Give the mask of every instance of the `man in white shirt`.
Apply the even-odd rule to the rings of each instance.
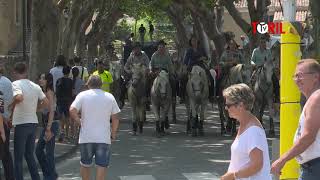
[[[17,63],[14,67],[14,74],[17,80],[12,83],[13,97],[13,103],[9,106],[13,108],[12,123],[14,127],[14,156],[15,178],[17,180],[23,180],[23,155],[28,165],[28,166],[31,177],[34,180],[40,180],[37,165],[34,157],[35,139],[36,128],[38,123],[36,112],[38,103],[39,100],[41,105],[48,106],[48,100],[39,85],[38,85],[27,79],[27,68],[26,64],[22,63]]]
[[[79,125],[81,125],[79,140],[81,156],[80,167],[80,172],[83,180],[90,180],[90,168],[93,162],[93,156],[95,156],[95,164],[97,165],[96,174],[96,180],[105,179],[106,173],[106,168],[108,167],[111,154],[110,149],[111,139],[115,139],[119,123],[119,120],[117,115],[120,111],[115,99],[112,94],[101,90],[102,83],[101,78],[97,75],[93,75],[89,77],[87,84],[90,90],[79,93],[76,97],[70,108],[70,117]],[[110,125],[110,116],[112,121],[112,125]],[[81,120],[78,114],[79,112],[81,115]]]
[[[68,65],[67,64],[64,56],[63,55],[59,55],[56,60],[55,65],[54,67],[50,69],[50,74],[52,74],[53,78],[53,86],[55,92],[56,90],[56,84],[57,80],[63,77],[64,76],[62,71],[64,66]]]
[[[74,68],[78,68],[79,70],[79,76],[82,80],[87,81],[89,76],[89,74],[87,68],[82,65],[82,62],[80,57],[75,57],[74,60],[75,66],[72,67],[72,69]]]
[[[12,101],[13,95],[12,88],[12,84],[10,80],[7,77],[3,76],[4,67],[4,63],[0,63],[0,90],[3,94],[3,99],[4,103],[3,112],[4,128],[5,132],[6,140],[4,143],[4,155],[2,161],[2,162],[4,169],[4,174],[6,179],[8,180],[12,180],[14,179],[13,166],[13,162],[10,150],[10,131],[11,125],[9,119],[10,113],[8,107],[8,106]]]

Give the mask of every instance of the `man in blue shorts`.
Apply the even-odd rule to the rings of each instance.
[[[115,139],[119,123],[119,120],[117,115],[120,111],[115,99],[112,94],[106,92],[101,89],[102,83],[101,78],[97,75],[91,75],[87,83],[89,90],[79,93],[70,108],[70,116],[79,126],[81,123],[81,127],[79,141],[81,157],[80,165],[80,172],[83,180],[90,180],[90,168],[93,163],[93,156],[95,156],[95,163],[97,167],[96,172],[96,179],[101,180],[105,179],[106,173],[106,169],[108,166],[111,153],[110,149],[111,139]],[[78,114],[81,113],[81,120]],[[110,125],[110,116],[112,121]]]

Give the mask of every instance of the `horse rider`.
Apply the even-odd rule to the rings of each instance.
[[[191,71],[193,66],[195,65],[199,66],[204,69],[207,75],[209,82],[209,101],[212,102],[214,97],[214,81],[209,70],[209,68],[205,63],[205,62],[207,59],[208,58],[204,50],[205,49],[200,48],[200,42],[197,38],[196,36],[192,35],[189,41],[189,45],[190,47],[187,51],[183,62],[187,67],[189,74]],[[182,81],[181,86],[182,84],[181,95],[182,101],[184,101],[184,100],[186,89],[187,78],[183,80]]]
[[[141,64],[145,66],[146,68],[146,77],[148,77],[149,71],[148,67],[150,62],[149,58],[146,54],[146,53],[141,50],[142,46],[140,42],[135,42],[133,45],[133,49],[130,55],[125,64],[124,68],[126,84],[131,78],[133,71],[132,73],[132,68],[133,64]],[[150,92],[148,92],[148,88],[146,88],[146,94],[148,99],[150,99]],[[148,103],[147,108],[149,111],[149,105]],[[146,84],[146,87],[150,87],[148,86],[150,85]],[[148,82],[148,81],[146,82],[147,84]]]
[[[252,81],[255,82],[256,77],[256,73],[258,69],[262,67],[266,61],[272,61],[272,54],[270,49],[268,48],[266,43],[267,39],[264,37],[260,38],[259,47],[255,48],[253,51],[251,59],[251,64],[253,65],[254,71],[252,77]],[[275,73],[273,73],[272,78],[274,90],[275,97],[276,101],[279,97],[279,87],[280,89],[278,78],[277,78]]]
[[[244,60],[243,56],[239,49],[237,48],[239,47],[235,41],[235,40],[232,39],[227,42],[225,51],[222,54],[220,58],[219,66],[220,72],[220,77],[218,77],[217,88],[218,86],[217,94],[222,93],[221,89],[220,88],[221,80],[225,77],[230,73],[230,69],[238,64],[242,64],[245,63]]]
[[[169,73],[169,79],[171,87],[173,92],[172,95],[176,94],[176,89],[173,87],[176,87],[176,81],[177,77],[173,69],[173,66],[172,59],[167,49],[166,48],[166,44],[164,40],[160,40],[158,43],[158,50],[152,55],[150,63],[151,84],[152,86],[152,83],[157,76],[160,71],[163,70]]]

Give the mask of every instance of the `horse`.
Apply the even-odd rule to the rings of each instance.
[[[223,89],[224,89],[234,84],[243,83],[247,84],[247,85],[251,86],[251,82],[252,66],[248,64],[236,64],[238,65],[232,67],[229,72],[229,74],[226,74],[220,81],[218,89],[218,95],[219,95],[218,99],[218,103],[219,113],[221,124],[221,135],[225,134],[227,131],[231,131],[232,135],[234,135],[236,131],[236,121],[230,119],[228,113],[225,108],[225,100],[222,94]],[[227,125],[225,128],[225,119],[227,119]]]
[[[187,125],[187,131],[188,135],[191,131],[192,136],[194,137],[199,135],[202,136],[204,135],[203,124],[204,123],[206,107],[208,102],[209,88],[209,84],[205,70],[201,68],[202,67],[195,65],[192,69],[190,74],[189,75],[186,89],[187,93],[186,100],[186,105],[188,118]],[[200,122],[198,119],[199,115],[200,117]]]
[[[270,135],[274,135],[274,125],[273,120],[275,117],[275,113],[273,103],[273,87],[272,76],[274,72],[274,66],[272,61],[266,61],[262,66],[257,69],[255,74],[256,78],[255,77],[256,80],[253,86],[253,88],[255,96],[255,100],[252,113],[260,120],[261,124],[263,124],[262,118],[263,116],[264,111],[266,104],[269,108],[269,114],[270,128],[269,133]]]
[[[113,82],[111,86],[111,91],[116,100],[118,105],[120,109],[122,109],[124,105],[124,95],[122,89],[125,88],[124,79],[122,76],[123,72],[123,68],[121,62],[119,61],[110,61],[110,66],[109,70],[112,75],[113,79]]]
[[[172,91],[171,86],[169,80],[169,75],[166,71],[162,70],[157,76],[153,83],[153,85],[151,89],[151,97],[152,109],[155,115],[156,119],[156,133],[157,137],[163,136],[165,134],[164,129],[169,127],[165,124],[168,124],[168,114],[170,107],[172,99]]]
[[[146,72],[146,68],[144,65],[140,64],[133,64],[132,69],[132,79],[129,85],[128,92],[128,99],[132,108],[132,113],[133,117],[132,121],[133,131],[133,135],[136,135],[137,129],[138,125],[139,127],[139,133],[141,134],[143,131],[143,124],[145,121],[145,117],[146,111],[145,107],[146,101],[146,81],[145,76]]]

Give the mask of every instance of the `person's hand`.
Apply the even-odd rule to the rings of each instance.
[[[231,172],[227,172],[227,173],[222,176],[221,176],[220,180],[236,180],[234,178],[234,174]]]
[[[48,141],[46,142],[50,141],[53,136],[53,134],[51,130],[52,129],[47,128],[45,132],[45,141]]]
[[[274,162],[272,164],[271,169],[271,173],[275,175],[279,176],[281,175],[281,171],[284,166],[286,162],[286,161],[280,158],[278,159]]]
[[[4,143],[6,140],[5,132],[3,130],[1,133],[0,131],[1,135],[1,138]]]
[[[111,140],[114,141],[116,140],[116,133],[113,133],[112,131],[111,136]]]

